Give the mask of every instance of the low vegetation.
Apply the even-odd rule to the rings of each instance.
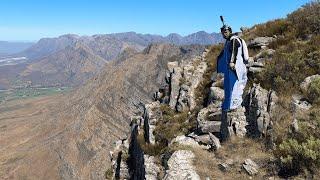
[[[280,169],[279,175],[288,177],[295,175],[305,175],[310,174],[314,177],[319,174],[318,170],[320,166],[320,144],[319,123],[320,109],[319,105],[320,85],[320,78],[311,82],[307,92],[302,92],[299,86],[302,81],[307,77],[316,74],[320,74],[320,1],[314,1],[305,5],[296,11],[290,14],[284,19],[280,19],[257,25],[244,34],[247,40],[260,36],[276,37],[276,40],[268,46],[276,51],[271,60],[266,63],[266,70],[254,77],[251,77],[251,81],[261,84],[263,88],[275,90],[280,99],[278,116],[273,118],[275,135],[275,140],[277,147],[273,153],[278,162]],[[291,98],[293,94],[303,94],[308,101],[314,106],[310,112],[305,111],[305,117],[298,119],[299,128],[298,132],[292,132],[290,125],[294,118],[291,107]],[[255,50],[251,50],[252,55],[256,54]]]
[[[312,37],[307,41],[292,41],[285,46],[281,47],[277,49],[272,60],[266,63],[266,70],[257,76],[255,77],[257,82],[261,83],[264,88],[277,90],[276,91],[283,95],[291,95],[299,92],[299,86],[302,81],[308,76],[320,73],[320,34]]]

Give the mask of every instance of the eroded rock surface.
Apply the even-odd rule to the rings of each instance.
[[[164,180],[187,180],[185,179],[192,180],[200,180],[200,176],[197,174],[193,165],[193,159],[195,158],[194,154],[190,151],[186,150],[179,150],[174,152],[168,161],[168,169],[164,178]]]

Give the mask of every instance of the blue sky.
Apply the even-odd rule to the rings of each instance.
[[[221,25],[218,15],[223,15],[228,23],[237,31],[242,26],[250,27],[255,24],[274,19],[283,17],[311,0],[244,0],[240,1],[232,0],[225,1],[209,0],[103,0],[17,0],[0,0],[0,40],[15,41],[36,41],[43,37],[54,37],[68,33],[83,35],[104,34],[109,33],[133,31],[140,33],[145,33],[165,35],[174,32],[184,35],[203,30],[209,32],[218,32]]]

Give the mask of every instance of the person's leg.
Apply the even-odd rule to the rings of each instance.
[[[220,130],[220,138],[221,142],[224,142],[228,140],[230,136],[228,127],[229,129],[230,122],[228,121],[228,117],[227,113],[230,108],[231,96],[231,91],[230,84],[231,86],[230,79],[230,72],[226,72],[224,76],[224,100],[222,106],[222,110]]]
[[[229,76],[229,72],[226,72],[224,75],[224,82],[223,86],[224,92],[224,100],[222,104],[222,110],[226,110],[225,111],[229,110],[230,106],[231,98],[230,80]]]
[[[223,142],[227,141],[230,137],[229,131],[228,126],[229,128],[229,124],[227,112],[228,111],[222,110],[221,120],[220,131],[220,141]]]

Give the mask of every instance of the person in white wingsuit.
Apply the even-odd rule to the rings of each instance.
[[[220,131],[222,141],[227,139],[229,137],[227,128],[231,126],[230,122],[227,122],[227,112],[235,110],[241,106],[243,100],[242,98],[243,92],[247,82],[247,71],[246,64],[249,58],[247,46],[244,40],[243,40],[236,35],[232,33],[231,27],[225,24],[221,15],[220,17],[224,25],[221,28],[221,32],[225,40],[224,48],[218,57],[217,62],[217,72],[223,74],[224,78],[224,100],[222,104],[222,119]]]
[[[247,82],[247,73],[246,64],[249,58],[248,51],[245,41],[240,38],[236,35],[232,34],[232,30],[230,26],[224,24],[221,28],[221,32],[223,36],[226,40],[223,50],[218,57],[217,68],[217,73],[223,73],[224,77],[224,91],[225,96],[224,101],[222,105],[222,110],[227,111],[233,110],[241,106],[242,100],[242,94]]]

